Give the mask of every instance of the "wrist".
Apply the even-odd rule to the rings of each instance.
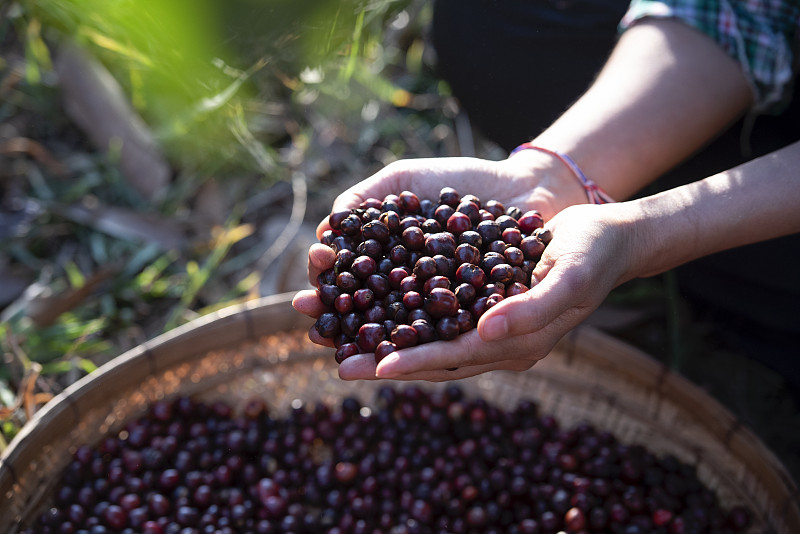
[[[500,162],[510,173],[519,179],[531,184],[530,189],[530,199],[538,204],[544,202],[549,206],[551,214],[544,214],[548,219],[568,206],[588,203],[588,197],[579,180],[574,176],[573,172],[556,157],[548,153],[536,150],[522,150],[512,155],[507,159]]]
[[[687,249],[691,247],[694,240],[692,224],[688,224],[681,213],[680,202],[671,203],[655,197],[644,197],[644,198],[616,204],[621,208],[621,215],[629,229],[629,263],[625,279],[642,278],[658,275],[688,260]]]

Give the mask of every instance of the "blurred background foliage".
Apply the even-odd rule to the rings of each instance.
[[[452,130],[440,127],[453,119],[447,88],[431,72],[424,32],[430,16],[427,3],[404,0],[17,0],[0,5],[0,342],[4,359],[0,368],[0,447],[52,395],[128,348],[208,312],[285,287],[264,279],[305,222],[323,217],[336,193],[397,157],[453,153]],[[125,140],[112,135],[98,143],[97,134],[140,123],[152,143],[141,158],[167,162],[166,184],[151,195],[142,192],[149,177],[125,172]],[[98,94],[67,94],[68,83],[87,83],[83,71],[59,68],[61,58],[76,47],[81,51],[79,64],[114,81],[110,90],[102,82],[88,88]],[[69,115],[70,99],[82,100],[83,110],[108,97],[116,116]]]

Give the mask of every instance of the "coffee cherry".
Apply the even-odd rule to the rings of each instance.
[[[343,292],[349,293],[351,294],[361,287],[361,281],[352,272],[346,271],[336,276],[336,286]],[[370,260],[375,261],[370,258],[364,257]]]
[[[475,299],[477,295],[477,291],[474,285],[467,283],[462,283],[456,287],[454,292],[461,306],[464,307],[468,305]]]
[[[420,212],[421,208],[420,200],[417,195],[412,192],[404,191],[399,194],[399,200],[400,208],[406,213],[411,213],[415,214]]]
[[[445,276],[437,275],[426,280],[423,286],[423,294],[427,295],[431,293],[432,289],[437,288],[449,289],[451,284],[449,278]]]
[[[543,227],[544,223],[544,219],[538,211],[533,210],[524,213],[518,220],[519,228],[522,233],[531,234],[536,230]]]
[[[371,257],[365,255],[363,256],[359,256],[355,258],[351,266],[351,272],[362,281],[377,272],[377,262]]]
[[[353,296],[346,293],[344,293],[337,296],[333,304],[336,312],[342,315],[352,312],[354,307],[353,300]]]
[[[365,200],[357,208],[330,213],[328,221],[333,229],[325,232],[321,241],[336,252],[334,266],[317,277],[319,299],[333,311],[315,323],[318,332],[334,342],[337,362],[349,356],[356,346],[360,352],[374,352],[380,343],[387,351],[389,342],[400,348],[437,340],[448,340],[473,328],[482,313],[506,297],[518,295],[528,290],[531,279],[530,274],[546,245],[543,221],[537,212],[522,212],[492,199],[483,202],[473,194],[460,195],[455,189],[444,187],[436,200],[422,199],[410,191]],[[400,337],[397,343],[390,338],[395,329]],[[412,329],[416,336],[411,345],[411,334]]]
[[[411,324],[417,333],[418,339],[418,343],[421,344],[427,343],[436,340],[436,332],[434,327],[431,322],[425,319],[416,319]]]
[[[446,187],[441,189],[439,197],[439,203],[454,208],[461,202],[461,198],[458,192],[454,188]]]
[[[454,236],[452,234],[445,232],[439,232],[441,233],[432,234],[425,238],[424,250],[429,256],[442,255],[449,258],[454,256],[456,244]]]
[[[391,340],[398,349],[415,346],[419,340],[418,332],[413,326],[409,325],[400,324],[392,330],[390,336]]]
[[[437,266],[435,260],[431,257],[427,256],[423,256],[415,263],[413,270],[413,275],[423,282],[429,278],[435,276],[437,273]]]
[[[487,279],[485,271],[478,266],[470,263],[461,264],[456,271],[456,282],[460,284],[469,284],[477,288],[482,288]]]
[[[456,338],[460,332],[458,320],[454,317],[450,316],[446,316],[441,318],[436,324],[436,332],[439,338],[443,340],[451,340]]]
[[[397,388],[380,386],[370,406],[355,397],[345,397],[340,403],[294,404],[283,413],[255,398],[240,410],[220,400],[209,403],[183,397],[170,401],[156,401],[142,418],[129,422],[117,436],[108,436],[95,448],[80,446],[56,487],[53,504],[19,531],[28,534],[63,532],[175,533],[182,532],[341,532],[358,533],[391,532],[514,533],[527,534],[601,532],[647,533],[718,532],[742,534],[751,527],[753,515],[741,505],[725,510],[695,476],[694,469],[672,457],[659,458],[640,446],[622,445],[615,437],[585,424],[563,429],[552,415],[540,414],[535,404],[524,399],[511,409],[502,409],[477,396],[469,396],[455,384],[438,391],[413,385]],[[373,356],[377,362],[400,346],[394,339],[432,329],[428,340],[449,340],[465,311],[462,307],[458,316],[439,319],[434,327],[424,321],[394,326],[390,340],[379,341]],[[360,352],[357,344],[351,342],[342,344],[335,354],[340,363]],[[599,461],[609,468],[601,476],[593,465]],[[666,490],[684,488],[679,499]]]
[[[341,226],[342,221],[346,218],[351,215],[352,211],[348,209],[335,212],[330,214],[328,220],[331,227],[335,230],[339,230]]]
[[[361,232],[362,222],[359,216],[355,214],[349,214],[346,218],[342,220],[340,224],[340,228],[343,233],[348,236],[355,236]]]
[[[480,261],[481,257],[480,250],[476,247],[467,243],[462,243],[457,246],[454,252],[454,256],[455,260],[458,265],[465,263],[468,263],[477,265]]]
[[[401,242],[409,251],[419,250],[423,249],[425,242],[425,235],[422,229],[418,226],[411,226],[403,229],[401,236]]]
[[[321,284],[318,289],[317,292],[321,301],[327,306],[331,306],[335,305],[336,299],[342,294],[342,290],[337,285]]]
[[[374,351],[376,364],[378,363],[384,358],[388,355],[397,350],[397,346],[392,342],[388,340],[384,340],[379,343]]]
[[[378,220],[367,222],[360,230],[364,240],[374,240],[382,244],[388,243],[391,234],[387,225]]]
[[[352,342],[343,344],[336,350],[335,357],[336,362],[340,364],[346,359],[361,352],[357,344]]]
[[[374,352],[380,342],[386,339],[386,332],[384,326],[378,323],[365,323],[359,328],[356,340],[357,343],[362,352],[367,353]]]
[[[353,304],[356,310],[362,312],[373,306],[375,299],[374,294],[371,290],[366,288],[362,288],[355,291],[352,298]]]
[[[508,283],[512,281],[514,276],[513,268],[509,264],[505,263],[501,263],[492,267],[489,278],[494,282]]]
[[[436,219],[430,218],[424,221],[420,226],[424,233],[429,234],[438,233],[444,231],[442,226]]]
[[[447,232],[457,235],[472,229],[473,224],[469,216],[461,212],[456,212],[447,219],[446,226]]]
[[[424,307],[425,311],[435,318],[448,317],[455,316],[459,308],[458,300],[453,292],[446,288],[435,287],[425,296]]]
[[[542,240],[535,236],[529,236],[524,238],[523,238],[519,246],[520,249],[523,253],[525,259],[538,261],[545,249],[546,245]]]
[[[340,331],[340,318],[334,313],[324,313],[316,320],[315,327],[320,336],[326,338],[334,338]]]

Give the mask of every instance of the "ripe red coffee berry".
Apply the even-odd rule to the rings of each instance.
[[[543,227],[544,224],[544,220],[542,216],[538,211],[533,210],[524,213],[519,219],[518,222],[520,231],[525,234],[532,234],[537,229]]]
[[[386,332],[383,324],[375,323],[365,323],[358,329],[357,343],[362,352],[367,353],[373,353],[379,344],[386,339]]]
[[[384,340],[379,343],[376,348],[374,353],[375,355],[375,362],[378,363],[391,353],[396,351],[397,349],[396,345],[392,342],[388,340]]]
[[[432,289],[425,298],[424,307],[425,311],[435,318],[448,317],[452,317],[456,315],[459,308],[458,300],[453,292],[448,289],[437,287]]]
[[[390,335],[391,340],[395,345],[399,349],[410,347],[417,345],[419,341],[418,331],[413,326],[401,324],[394,328]]]
[[[469,216],[460,212],[456,212],[448,218],[446,225],[446,230],[451,233],[457,235],[472,229],[472,222]]]

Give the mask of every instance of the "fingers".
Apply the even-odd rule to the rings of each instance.
[[[418,373],[437,372],[448,369],[458,368],[460,372],[438,373],[452,380],[465,375],[464,368],[498,368],[499,362],[509,360],[508,355],[520,355],[510,361],[518,362],[511,367],[526,368],[549,352],[550,346],[538,346],[538,340],[533,338],[517,339],[510,339],[492,343],[487,343],[480,338],[476,330],[459,335],[455,340],[435,342],[406,349],[388,355],[377,365],[375,373],[378,378],[396,378],[406,375],[416,376]]]
[[[495,370],[522,371],[529,369],[536,363],[535,361],[506,360],[487,364],[473,365],[450,370],[442,369],[415,371],[395,376],[391,379],[404,381],[421,380],[439,382],[459,379],[474,376]],[[344,380],[375,380],[381,378],[376,375],[376,362],[372,353],[356,355],[346,359],[339,366],[338,370],[340,378]]]
[[[482,364],[456,368],[434,370],[413,372],[392,377],[393,380],[404,381],[423,380],[433,382],[440,382],[463,379],[498,370],[521,372],[530,369],[537,361],[517,360],[502,360],[488,364]]]
[[[308,256],[308,268],[309,282],[316,287],[319,274],[333,267],[336,259],[336,254],[332,248],[320,243],[310,245]]]
[[[523,294],[506,299],[489,309],[479,320],[477,330],[483,341],[494,341],[537,332],[554,323],[557,319],[579,314],[584,310],[585,294],[583,285],[575,271],[567,271],[565,260],[551,266],[544,259],[534,272],[540,282]]]
[[[309,330],[309,334],[308,336],[311,341],[316,344],[333,348],[335,347],[332,339],[324,338],[321,336],[313,325]]]
[[[327,217],[318,224],[316,231],[316,235],[318,239],[322,238],[324,232],[332,229],[329,223],[328,217]]]
[[[319,317],[324,312],[329,311],[326,306],[322,303],[317,294],[316,290],[302,290],[297,292],[293,298],[292,303],[293,308],[303,314],[315,318]]]
[[[293,297],[292,304],[293,308],[297,311],[313,318],[317,318],[328,309],[320,300],[315,290],[301,290]],[[334,347],[334,343],[332,339],[322,337],[314,326],[309,329],[308,337],[312,342],[323,346]]]
[[[375,373],[376,365],[374,353],[358,354],[345,359],[339,366],[338,370],[340,378],[344,380],[376,380],[377,378]]]

